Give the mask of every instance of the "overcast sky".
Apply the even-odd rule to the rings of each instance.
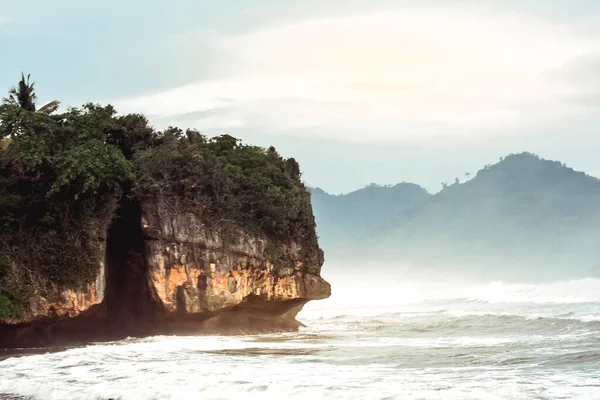
[[[528,150],[600,176],[600,1],[592,0],[285,0],[204,0],[142,0],[89,2],[80,0],[30,1],[0,0],[0,88],[15,85],[21,71],[32,73],[40,100],[61,99],[66,106],[90,101],[115,104],[120,112],[144,112],[158,129],[173,124],[198,129],[207,134],[230,133],[252,144],[276,146],[283,155],[299,159],[307,183],[334,193],[347,192],[373,182],[387,184],[409,180],[437,192],[441,183],[472,172],[508,153]]]

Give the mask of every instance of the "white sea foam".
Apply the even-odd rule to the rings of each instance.
[[[353,288],[334,282],[334,295],[331,301],[310,303],[300,317],[308,326],[295,333],[249,336],[214,336],[192,337],[160,336],[142,339],[131,339],[0,361],[0,394],[30,396],[35,400],[72,399],[231,399],[311,398],[350,399],[519,399],[546,398],[595,399],[600,381],[600,302],[593,302],[600,291],[600,281],[593,279],[540,285],[493,283],[460,286],[412,283],[389,285],[396,289],[389,291],[380,285],[370,293],[364,287],[350,299]]]

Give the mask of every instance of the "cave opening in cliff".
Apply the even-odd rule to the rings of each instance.
[[[137,323],[154,312],[154,306],[149,293],[147,282],[147,264],[145,254],[144,239],[141,224],[141,210],[139,202],[133,200],[127,196],[123,196],[116,217],[108,231],[107,242],[106,273],[106,280],[107,284],[105,302],[110,317],[118,317],[126,322]]]

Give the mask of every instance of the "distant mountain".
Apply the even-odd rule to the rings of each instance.
[[[328,254],[332,256],[340,252],[345,252],[347,246],[373,232],[378,231],[405,211],[412,208],[426,200],[431,196],[426,190],[417,185],[409,183],[401,183],[394,186],[381,186],[373,184],[351,193],[340,195],[331,195],[319,188],[311,188],[313,210],[317,221],[317,229],[321,246],[327,249]]]
[[[334,263],[345,259],[357,261],[421,266],[416,268],[468,271],[503,277],[524,276],[534,277],[541,274],[556,277],[569,275],[586,276],[600,274],[600,180],[572,169],[559,162],[544,160],[530,153],[511,154],[498,163],[480,170],[472,180],[462,183],[456,183],[404,210],[378,209],[379,215],[390,215],[389,224],[360,238],[345,248],[357,250],[345,252],[344,257],[329,259]],[[384,221],[379,219],[376,223],[382,227]]]

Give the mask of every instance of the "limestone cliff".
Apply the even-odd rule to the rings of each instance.
[[[17,347],[63,345],[98,340],[117,339],[126,336],[140,336],[158,334],[179,334],[254,333],[297,329],[301,324],[294,318],[307,301],[328,298],[331,292],[330,285],[317,274],[308,271],[320,271],[322,255],[317,259],[318,265],[308,265],[314,258],[307,259],[302,245],[293,241],[279,246],[277,261],[269,251],[269,239],[239,229],[234,232],[208,226],[193,212],[186,212],[169,202],[160,199],[146,202],[139,208],[135,203],[122,206],[118,220],[107,233],[109,237],[107,256],[98,263],[99,267],[96,279],[78,290],[65,289],[31,297],[26,314],[19,319],[5,319],[0,325],[0,347]]]
[[[57,238],[56,232],[30,232],[9,242],[0,237],[0,261],[5,268],[0,268],[0,286],[6,281],[19,288],[25,300],[20,313],[0,318],[0,323],[13,324],[22,324],[47,319],[73,318],[104,302],[106,287],[106,240],[99,235],[89,234],[84,244],[71,242],[67,239]],[[72,285],[54,281],[49,276],[57,275],[54,271],[63,269],[69,271],[77,271],[82,278],[80,283]],[[70,259],[70,265],[65,265],[66,258],[60,258],[66,252],[83,254]],[[107,224],[103,224],[102,236],[106,237]]]
[[[313,300],[327,298],[330,294],[330,285],[319,276],[310,274],[301,254],[302,247],[297,243],[287,243],[282,251],[286,256],[285,265],[278,265],[268,258],[266,251],[269,239],[251,236],[239,229],[230,239],[225,239],[222,232],[212,230],[202,223],[194,213],[169,210],[162,200],[152,203],[146,203],[143,208],[142,222],[148,266],[148,282],[154,299],[166,313],[193,313],[218,311],[239,305],[251,296],[262,301]]]
[[[274,147],[265,148],[247,145],[229,135],[207,138],[197,131],[172,128],[156,132],[141,115],[116,116],[114,108],[89,104],[59,116],[50,116],[6,106],[0,110],[0,137],[12,137],[10,145],[0,150],[0,348],[58,345],[158,334],[259,332],[298,329],[297,313],[307,301],[329,297],[330,285],[319,276],[324,257],[318,243],[310,195],[301,178],[300,167],[295,159],[282,157]]]
[[[99,260],[97,273],[95,279],[79,288],[75,289],[71,288],[62,288],[52,284],[41,293],[37,292],[30,297],[23,315],[16,317],[10,317],[3,320],[0,319],[0,323],[15,324],[19,324],[46,319],[67,317],[72,318],[77,316],[95,306],[101,304],[104,299],[106,285],[104,260]]]

